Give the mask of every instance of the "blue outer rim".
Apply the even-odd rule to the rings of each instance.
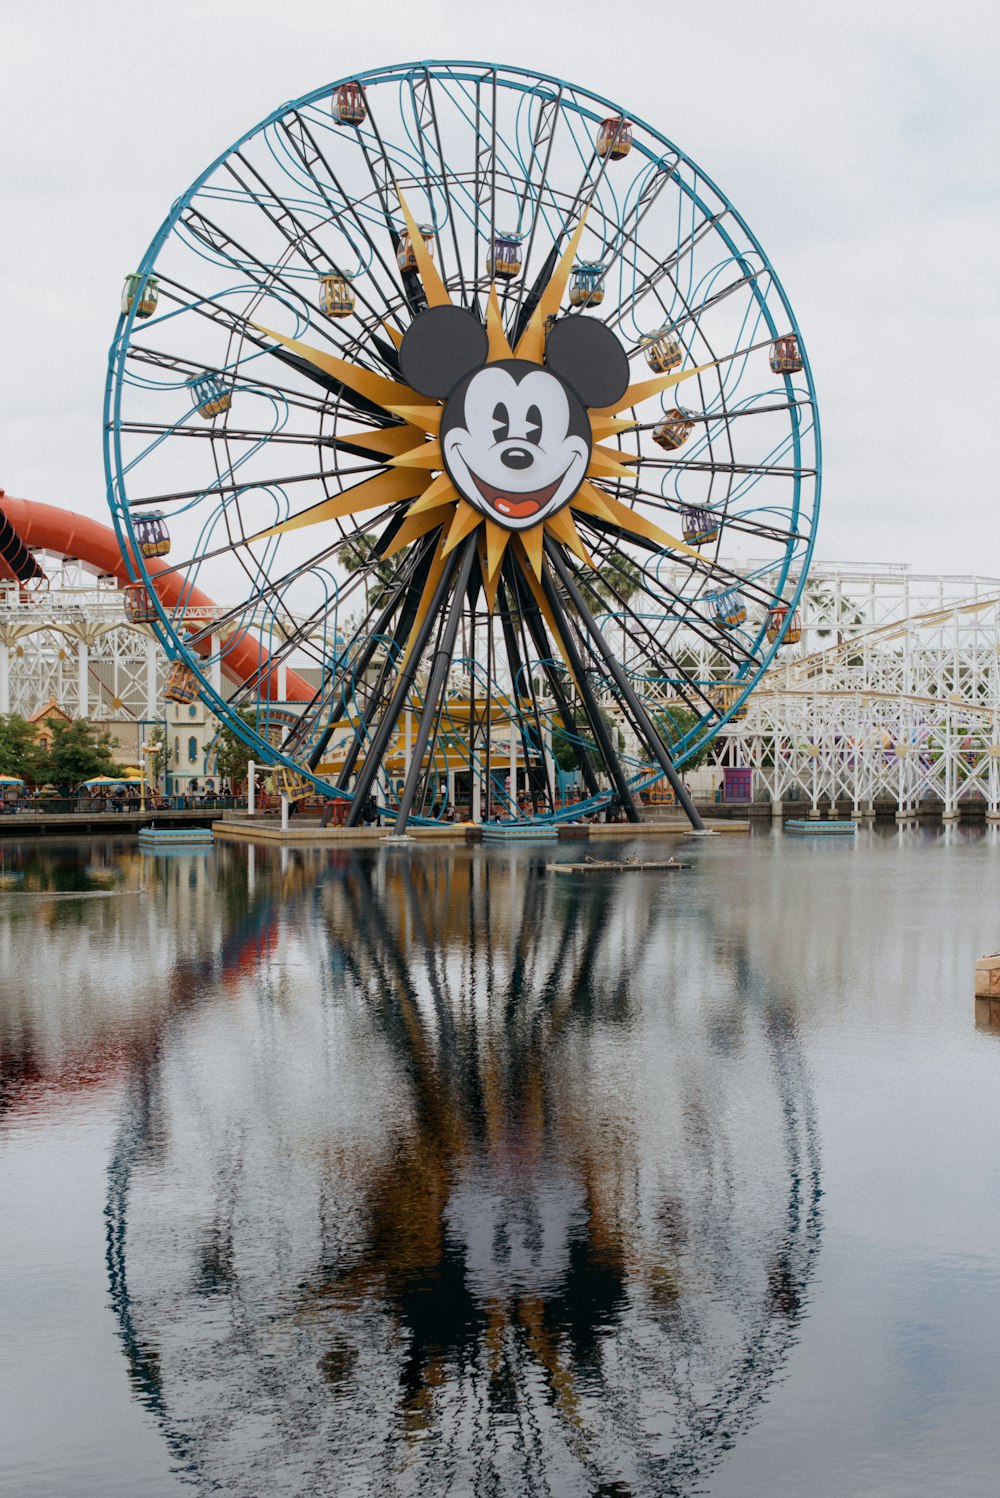
[[[799,576],[790,598],[784,595],[792,560],[787,549],[775,592],[789,605],[783,629],[775,641],[762,653],[760,668],[747,678],[744,691],[710,730],[699,723],[679,744],[674,763],[679,768],[718,733],[742,705],[766,673],[780,646],[805,585],[815,546],[822,487],[822,445],[818,401],[805,343],[784,287],[762,246],[740,213],[703,169],[659,130],[606,96],[550,75],[506,64],[467,59],[426,59],[346,74],[279,106],[220,153],[180,197],[176,198],[139,264],[138,273],[144,278],[152,273],[158,255],[185,207],[230,155],[289,112],[324,100],[344,82],[381,83],[404,80],[432,72],[446,72],[460,81],[475,81],[484,74],[496,74],[498,83],[533,94],[541,83],[572,96],[564,102],[584,117],[600,120],[581,103],[582,99],[629,118],[694,171],[723,204],[759,256],[787,316],[789,329],[797,338],[812,409],[812,430],[816,456],[811,528],[805,549],[798,559]],[[124,518],[129,509],[123,494],[120,509],[115,485],[121,462],[119,429],[122,382],[116,377],[136,316],[138,297],[129,313],[120,315],[109,351],[104,404],[104,454],[108,504],[129,576],[134,582],[149,581]],[[332,788],[282,756],[253,730],[241,724],[241,735],[249,747],[260,751],[266,763],[286,764],[313,780],[317,790],[329,796]],[[176,642],[154,591],[151,587],[160,618],[152,625],[170,660],[178,658]],[[230,726],[228,703],[203,679],[202,692],[224,724]],[[750,270],[721,219],[713,226],[742,270]],[[798,408],[790,404],[793,447],[798,461],[800,440]],[[779,332],[764,298],[756,300],[773,339]],[[792,523],[799,514],[801,477],[795,477]],[[708,208],[697,195],[682,183],[678,183],[708,217]],[[632,145],[651,160],[659,159],[638,139]],[[632,777],[636,785],[652,783],[648,771]],[[763,621],[753,648],[764,644]],[[349,792],[336,792],[338,799],[353,800]],[[787,390],[791,393],[790,376],[784,375]],[[544,820],[559,820],[560,813]],[[434,820],[414,817],[415,822]]]

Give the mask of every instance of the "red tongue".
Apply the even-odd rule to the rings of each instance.
[[[506,496],[502,497],[496,496],[493,501],[493,505],[500,513],[508,515],[513,518],[523,518],[537,511],[540,507],[538,502],[534,499],[527,499],[519,502],[511,500]]]

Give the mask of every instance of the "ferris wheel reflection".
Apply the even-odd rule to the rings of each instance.
[[[597,875],[557,881],[522,850],[508,858],[459,849],[437,857],[294,854],[257,863],[251,892],[243,852],[221,850],[217,890],[226,914],[222,945],[178,965],[175,1015],[135,1070],[108,1179],[108,1264],[112,1297],[136,1394],[158,1416],[180,1467],[207,1489],[300,1493],[335,1474],[339,1493],[473,1492],[663,1494],[692,1492],[747,1425],[795,1341],[819,1244],[821,1195],[815,1117],[790,994],[773,992],[706,908],[677,911],[675,888]]]

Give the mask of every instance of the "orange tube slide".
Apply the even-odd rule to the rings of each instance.
[[[122,586],[130,581],[114,529],[97,521],[54,506],[13,498],[0,492],[0,507],[26,546],[76,558],[106,574],[114,575]],[[267,672],[269,654],[256,637],[242,630],[227,643],[222,663],[223,674],[240,684],[260,671],[263,678],[261,695],[277,700],[277,671]],[[186,589],[183,575],[167,571],[167,563],[155,558],[145,562],[151,578],[166,572],[156,583],[156,592],[166,608],[174,608],[182,597],[194,609],[215,607],[212,600],[198,589]],[[305,702],[312,699],[316,690],[289,667],[285,676],[288,701]],[[194,647],[202,655],[209,655],[208,641]]]

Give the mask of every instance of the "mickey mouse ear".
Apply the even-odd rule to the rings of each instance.
[[[579,315],[562,318],[553,324],[547,336],[545,352],[545,364],[569,384],[586,406],[598,408],[614,404],[628,389],[630,377],[628,359],[620,342],[613,332],[597,319]]]
[[[460,307],[443,305],[426,309],[417,316],[404,335],[399,350],[399,362],[403,380],[422,395],[439,399],[447,397],[462,378],[486,362],[489,345],[486,330],[474,314]]]

